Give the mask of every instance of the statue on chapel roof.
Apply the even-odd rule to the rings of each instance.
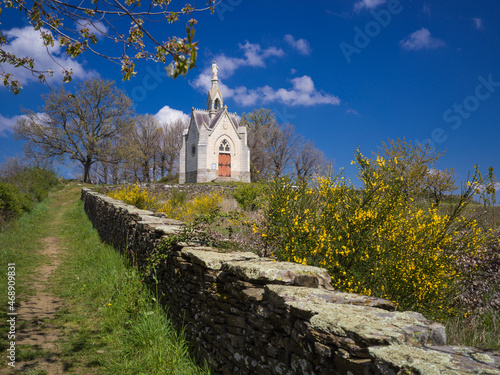
[[[212,79],[218,79],[217,77],[218,69],[219,71],[218,65],[217,67],[215,60],[212,65]]]

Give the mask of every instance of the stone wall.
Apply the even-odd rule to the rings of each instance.
[[[440,324],[427,320],[419,313],[395,311],[394,304],[387,300],[335,291],[330,284],[330,277],[325,269],[260,258],[252,253],[219,253],[215,249],[178,245],[159,268],[157,275],[159,292],[173,320],[182,325],[200,359],[206,359],[216,374],[345,374],[500,374],[500,352],[484,352],[471,348],[446,346],[445,329]],[[87,189],[82,189],[82,198],[87,214],[104,241],[110,244],[129,257],[141,268],[145,266],[148,255],[152,253],[161,239],[178,232],[183,224],[157,213],[141,210]]]

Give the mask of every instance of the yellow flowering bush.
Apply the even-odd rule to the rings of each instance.
[[[440,215],[431,205],[414,201],[403,194],[401,188],[402,180],[384,178],[391,174],[387,169],[394,165],[380,157],[372,164],[358,152],[355,161],[364,187],[357,189],[340,175],[319,176],[313,183],[294,182],[285,178],[270,184],[267,193],[267,204],[264,214],[264,223],[261,228],[256,228],[267,241],[274,255],[281,260],[323,267],[329,271],[332,278],[332,285],[338,290],[382,297],[396,302],[401,308],[419,311],[437,319],[443,318],[453,313],[453,302],[457,295],[458,281],[462,275],[457,272],[457,258],[464,253],[475,256],[486,239],[486,235],[474,220],[465,219],[462,214],[472,194],[472,189],[467,189],[451,215]]]
[[[137,183],[129,186],[125,186],[115,191],[108,193],[109,196],[115,199],[121,200],[126,203],[137,207],[141,209],[156,209],[158,205],[156,197],[148,193],[147,190],[143,189]]]
[[[191,201],[187,201],[186,195],[181,192],[174,190],[165,203],[161,204],[157,197],[149,193],[146,189],[142,189],[138,184],[128,186],[125,186],[115,191],[108,193],[109,196],[135,206],[141,209],[148,209],[166,213],[168,217],[188,222],[192,222],[196,216],[201,215],[209,214],[217,210],[221,205],[223,197],[220,193],[214,192],[207,194],[197,194]]]
[[[220,207],[223,199],[222,195],[216,192],[213,192],[209,194],[200,194],[194,197],[192,201],[185,202],[185,204],[180,204],[174,199],[170,199],[157,210],[166,213],[168,217],[169,217],[188,222],[192,222],[196,216],[212,213]]]

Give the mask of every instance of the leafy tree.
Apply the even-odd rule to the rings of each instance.
[[[123,80],[128,79],[135,74],[135,63],[142,59],[166,63],[171,58],[171,62],[167,69],[167,73],[174,77],[185,74],[195,66],[198,43],[194,41],[194,25],[198,22],[192,17],[187,22],[185,37],[165,37],[163,28],[159,30],[158,35],[154,35],[149,25],[160,22],[172,24],[178,21],[181,16],[191,17],[195,11],[214,11],[214,0],[208,0],[208,6],[195,9],[195,5],[175,5],[169,0],[125,0],[78,2],[65,2],[54,0],[10,0],[4,1],[0,10],[0,14],[12,15],[16,9],[40,34],[44,46],[51,47],[58,44],[64,47],[67,55],[74,58],[87,51],[105,58],[121,66]],[[39,70],[33,57],[25,56],[15,56],[4,48],[9,42],[8,36],[0,31],[0,63],[28,69],[42,82],[46,82],[46,77],[54,72]],[[22,88],[21,84],[13,75],[2,70],[0,74],[6,87],[16,94]],[[110,55],[109,50],[99,38],[121,44],[120,52],[115,56]],[[71,80],[71,70],[61,66],[65,83]]]
[[[35,113],[29,110],[17,123],[14,129],[17,138],[28,141],[25,147],[30,154],[41,155],[47,158],[67,158],[79,162],[83,168],[83,182],[90,182],[90,173],[91,167],[96,161],[108,160],[109,154],[109,141],[123,132],[130,126],[131,102],[123,90],[116,89],[114,81],[95,79],[80,83],[75,93],[68,92],[62,87],[57,91],[53,91],[42,97],[45,103],[42,109],[42,113]]]

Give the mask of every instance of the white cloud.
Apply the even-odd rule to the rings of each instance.
[[[284,40],[293,48],[303,55],[310,55],[312,51],[310,45],[310,44],[307,40],[300,38],[302,39],[295,40],[295,39],[292,35],[288,34],[284,35]]]
[[[236,70],[242,67],[265,67],[265,60],[270,57],[280,57],[284,56],[284,51],[275,47],[270,47],[263,50],[259,44],[253,44],[246,41],[245,44],[239,44],[240,51],[241,49],[245,57],[241,58],[228,57],[222,54],[216,55],[214,60],[219,68],[219,78],[228,78],[232,76]],[[190,83],[193,87],[202,91],[208,91],[211,86],[212,70],[211,72],[211,65],[206,67],[198,77]],[[223,95],[225,95],[223,85],[219,84]]]
[[[104,34],[108,33],[108,27],[103,23],[99,21],[95,21],[91,22],[92,21],[88,20],[81,19],[76,22],[76,27],[78,31],[79,31],[85,27],[89,29],[89,32],[94,34],[98,38],[103,38]]]
[[[290,74],[295,75],[297,71],[296,69],[292,68],[290,70]]]
[[[189,121],[190,116],[179,110],[178,110],[171,108],[167,105],[159,110],[154,116],[161,124],[165,124],[172,123],[178,120],[181,120],[186,122]]]
[[[45,47],[42,42],[39,31],[34,30],[31,26],[27,26],[21,29],[16,27],[5,32],[9,39],[9,43],[3,47],[4,50],[13,54],[19,57],[27,57],[34,58],[35,62],[35,69],[43,71],[51,69],[55,72],[52,77],[46,77],[48,82],[55,81],[61,81],[62,77],[62,70],[61,66],[73,72],[73,78],[78,79],[85,79],[99,75],[93,70],[87,71],[81,64],[65,55],[63,50],[60,45],[56,42],[53,47]],[[29,70],[22,68],[16,68],[7,64],[2,64],[5,72],[12,73],[22,84],[26,84],[32,81],[38,81],[38,78],[32,74]],[[45,28],[41,30],[48,32]]]
[[[357,13],[358,12],[364,9],[374,9],[380,5],[384,4],[388,1],[386,0],[363,0],[356,2],[354,5],[354,9]]]
[[[477,29],[479,30],[483,28],[483,20],[480,18],[472,18],[473,21],[476,28]]]
[[[288,89],[282,88],[276,90],[268,86],[259,87],[255,89],[250,89],[244,86],[231,88],[219,80],[219,88],[224,99],[233,98],[234,101],[243,106],[250,106],[260,103],[264,103],[277,102],[292,106],[302,105],[307,106],[322,104],[339,105],[340,99],[335,96],[316,89],[310,76],[305,75],[291,79],[292,84],[292,88]],[[265,67],[265,59],[271,57],[282,57],[285,53],[280,49],[272,47],[263,50],[259,44],[252,44],[247,41],[244,45],[239,46],[246,58],[238,58],[228,57],[222,54],[215,56],[215,60],[219,68],[219,77],[227,78],[233,75],[238,68],[247,66],[254,67]],[[191,86],[201,92],[206,92],[210,89],[212,75],[211,66],[207,66],[199,75],[197,78],[190,82]]]
[[[407,50],[436,49],[445,46],[445,42],[439,39],[432,36],[429,30],[425,28],[421,28],[421,29],[414,32],[404,39],[400,41],[401,47]]]
[[[292,88],[286,89],[285,88],[275,89],[267,85],[256,89],[249,89],[243,86],[238,87],[234,89],[226,88],[226,93],[225,97],[232,97],[239,104],[245,106],[250,106],[259,103],[267,104],[270,103],[281,103],[290,106],[311,106],[320,104],[339,105],[341,100],[338,97],[316,89],[310,76],[304,75],[304,76],[291,79],[292,84]]]
[[[313,80],[309,76],[305,75],[304,76],[295,78],[291,80],[293,86],[292,89],[282,89],[274,90],[268,86],[260,89],[263,94],[263,102],[270,102],[277,101],[290,106],[300,105],[309,106],[319,104],[340,105],[340,99],[333,95],[316,90]]]
[[[7,133],[11,133],[13,132],[13,128],[16,123],[16,121],[22,116],[14,116],[9,118],[4,116],[0,114],[0,136],[4,136],[6,137],[10,135]]]
[[[348,109],[346,112],[346,113],[351,114],[356,116],[360,116],[359,112],[355,111],[357,110],[352,109]]]

